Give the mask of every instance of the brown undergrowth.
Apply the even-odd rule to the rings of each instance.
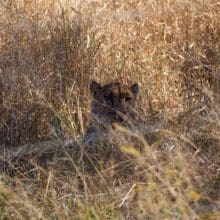
[[[2,219],[173,219],[218,219],[219,213],[220,117],[220,4],[217,0],[197,1],[106,1],[45,1],[21,1],[0,1],[0,141],[1,151],[0,171],[0,215]],[[141,87],[137,111],[139,116],[134,125],[128,128],[116,123],[102,139],[94,136],[88,140],[85,135],[91,119],[90,110],[91,96],[89,92],[89,85],[92,79],[102,83],[116,81],[128,84],[138,82]]]

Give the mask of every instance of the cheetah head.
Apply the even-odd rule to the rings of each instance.
[[[134,108],[136,101],[136,99],[140,89],[138,84],[136,83],[131,86],[129,86],[119,83],[110,83],[103,85],[100,84],[94,81],[92,81],[90,85],[90,91],[93,97],[92,106],[92,111],[91,109],[92,116],[104,122],[122,122],[132,115],[132,111]]]

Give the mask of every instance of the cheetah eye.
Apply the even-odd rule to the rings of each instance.
[[[126,97],[125,100],[126,102],[131,100],[131,97]]]

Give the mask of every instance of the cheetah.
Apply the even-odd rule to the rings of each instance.
[[[129,135],[119,133],[114,125],[121,125],[121,127],[129,127],[129,131],[134,122],[137,114],[136,107],[137,98],[140,92],[139,85],[136,83],[131,86],[128,86],[122,83],[114,82],[102,85],[94,81],[90,82],[90,92],[92,97],[91,110],[91,120],[90,125],[85,134],[83,138],[84,150],[96,166],[100,166],[98,164],[103,162],[105,164],[113,158],[118,160],[122,160],[126,155],[122,154],[118,146],[122,145],[127,146],[130,139]],[[84,161],[88,160],[85,156]]]

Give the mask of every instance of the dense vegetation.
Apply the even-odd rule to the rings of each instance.
[[[0,158],[0,215],[2,219],[182,219],[217,219],[219,215],[220,155],[220,5],[219,0],[162,0],[142,0],[126,1],[94,0],[86,1],[66,0],[39,0],[35,1],[11,0],[2,0],[0,4]],[[153,132],[145,133],[137,127],[135,135],[126,128],[116,125],[117,143],[109,146],[111,141],[105,146],[108,150],[114,147],[120,149],[121,156],[118,155],[102,166],[97,166],[93,171],[87,170],[83,163],[78,163],[83,146],[79,146],[72,153],[62,148],[64,153],[54,156],[55,142],[63,138],[77,141],[82,137],[89,125],[91,97],[89,93],[89,85],[92,79],[103,83],[117,81],[127,84],[138,82],[141,87],[141,94],[138,101],[140,116],[139,123],[148,124],[158,128]],[[123,143],[123,134],[132,138],[130,145]],[[50,148],[49,153],[44,152],[45,145]],[[8,152],[13,152],[14,158],[7,156]],[[143,147],[142,151],[136,146],[141,143]],[[32,154],[37,145],[39,152]]]

